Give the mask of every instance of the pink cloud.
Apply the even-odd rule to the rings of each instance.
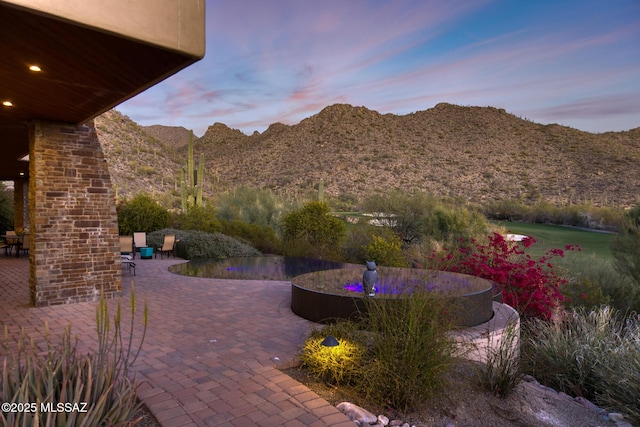
[[[640,126],[640,92],[635,93],[619,94],[614,94],[590,97],[576,100],[531,111],[531,113],[546,120],[569,119],[582,118],[580,119],[597,118],[621,114],[632,114],[638,116],[637,125]]]
[[[637,18],[618,25],[611,24],[620,13],[589,16],[562,8],[563,16],[549,15],[528,25],[488,31],[459,25],[472,21],[476,12],[496,11],[491,1],[441,0],[377,2],[362,0],[310,2],[291,0],[265,3],[259,0],[207,1],[207,57],[198,63],[127,103],[145,117],[166,115],[178,121],[182,117],[200,128],[217,121],[252,132],[251,127],[262,130],[275,121],[293,124],[335,102],[363,105],[381,112],[404,112],[428,108],[442,101],[470,105],[492,105],[512,111],[525,111],[567,117],[574,113],[596,114],[597,109],[591,99],[618,93],[637,93],[640,67],[636,47],[640,41],[640,26]],[[627,100],[619,104],[634,110],[634,102]],[[600,9],[591,3],[586,8]]]

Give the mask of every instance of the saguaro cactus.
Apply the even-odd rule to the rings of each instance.
[[[180,173],[181,193],[181,199],[182,209],[184,210],[191,206],[201,206],[203,202],[204,164],[204,154],[201,152],[198,164],[197,172],[194,167],[193,150],[193,133],[191,130],[188,147],[187,165],[182,168]]]

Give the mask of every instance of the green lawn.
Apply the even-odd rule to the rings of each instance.
[[[612,234],[578,230],[573,228],[553,225],[506,222],[496,222],[496,224],[503,226],[511,233],[533,236],[538,242],[530,250],[531,255],[538,256],[550,249],[555,248],[559,248],[563,249],[566,244],[578,244],[582,249],[581,254],[594,254],[597,256],[605,258],[611,258],[610,244],[614,235]]]

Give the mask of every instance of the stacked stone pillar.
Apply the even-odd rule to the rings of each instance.
[[[31,251],[30,287],[32,305],[39,306],[98,300],[102,291],[108,299],[121,291],[121,271],[116,210],[108,167],[98,140],[93,122],[78,126],[64,123],[40,121],[36,120],[29,123],[30,150],[29,209],[30,213]]]

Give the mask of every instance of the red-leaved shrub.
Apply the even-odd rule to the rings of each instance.
[[[564,249],[551,249],[538,259],[534,259],[524,251],[537,241],[530,236],[519,243],[508,241],[499,233],[488,236],[488,243],[484,244],[474,239],[467,243],[462,242],[456,253],[446,249],[442,252],[431,254],[431,264],[437,269],[469,274],[494,281],[502,286],[503,301],[517,310],[521,316],[550,319],[564,298],[559,289],[567,281],[555,274],[551,260],[556,257],[564,257],[565,250],[582,250],[576,245],[566,245]]]

